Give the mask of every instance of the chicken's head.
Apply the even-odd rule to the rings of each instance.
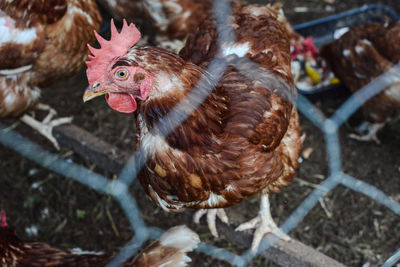
[[[135,99],[145,100],[150,92],[151,86],[151,78],[148,72],[138,66],[133,66],[129,64],[122,64],[118,60],[127,53],[132,46],[140,40],[140,33],[133,23],[128,26],[126,21],[124,20],[123,28],[119,34],[112,20],[111,23],[111,37],[110,41],[103,39],[100,35],[95,32],[98,41],[101,47],[100,49],[96,49],[88,45],[89,49],[94,56],[89,56],[90,61],[85,62],[88,66],[87,73],[87,77],[89,82],[89,86],[82,97],[85,102],[93,98],[101,95],[105,95],[107,103],[113,109],[123,113],[131,113],[136,111],[137,105]]]

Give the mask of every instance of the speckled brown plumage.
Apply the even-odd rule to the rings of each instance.
[[[321,51],[321,55],[325,58],[337,77],[351,90],[355,92],[372,81],[377,77],[392,68],[400,59],[400,23],[388,24],[373,23],[356,27],[347,32],[337,40],[325,46]],[[362,108],[366,118],[374,122],[380,123],[385,121],[392,113],[400,107],[400,83],[393,83],[377,95],[366,102]]]
[[[238,46],[249,43],[249,50],[246,54],[246,57],[257,63],[260,67],[275,73],[291,85],[293,85],[293,81],[290,70],[290,58],[286,51],[289,49],[288,32],[286,28],[282,28],[283,24],[279,21],[280,17],[279,11],[280,5],[276,6],[249,5],[232,0],[231,4],[233,19],[233,25],[225,25],[220,32],[216,32],[215,20],[215,16],[211,13],[197,29],[194,33],[190,34],[185,46],[179,53],[181,57],[194,63],[205,67],[205,62],[209,62],[212,58],[224,56],[217,53],[218,45],[218,38],[221,36],[228,36],[237,42],[233,44],[224,41],[221,44],[223,52],[226,47]]]
[[[380,53],[383,56],[391,62],[395,64],[399,62],[400,60],[400,22],[395,22],[397,23],[392,23],[378,24],[379,26],[375,24],[367,26],[365,27],[370,27],[377,28],[375,31],[374,29],[370,36],[370,37],[376,48]]]
[[[30,243],[21,241],[16,235],[14,230],[8,226],[6,227],[0,226],[0,265],[10,267],[22,267],[29,266],[33,267],[52,266],[62,266],[66,267],[85,266],[90,266],[97,267],[106,266],[114,257],[102,253],[90,252],[82,252],[78,250],[66,250],[55,247],[45,243],[37,242]],[[163,266],[177,267],[186,265],[190,258],[186,256],[186,252],[192,251],[197,245],[200,240],[196,234],[184,226],[178,226],[170,229],[161,237],[159,241],[154,242],[141,252],[126,261],[122,266],[129,267],[140,267]]]
[[[11,116],[18,116],[30,108],[37,102],[40,95],[39,87],[47,85],[56,80],[70,76],[78,72],[83,66],[87,56],[87,50],[86,43],[94,43],[93,30],[99,30],[101,18],[94,0],[87,1],[79,0],[52,0],[48,1],[30,0],[10,1],[0,0],[0,18],[2,22],[1,27],[10,32],[10,37],[3,38],[0,43],[0,117]],[[24,30],[24,34],[18,35],[16,34]]]
[[[239,65],[247,72],[251,73],[253,69],[244,59],[249,58],[277,78],[284,80],[294,95],[293,77],[290,71],[289,42],[285,26],[277,20],[278,12],[274,9],[265,6],[247,5],[234,3],[234,25],[226,25],[225,30],[237,29],[238,43],[226,45],[236,46],[248,42],[248,50],[245,57],[232,55],[225,59],[218,55],[213,47],[217,34],[214,29],[212,16],[205,21],[184,49],[181,55],[187,60],[192,60],[196,65],[162,49],[147,47],[133,47],[121,60],[144,69],[152,75],[154,85],[148,99],[139,103],[138,126],[138,142],[149,155],[149,159],[140,174],[140,180],[145,190],[155,202],[167,210],[178,211],[186,207],[197,208],[214,208],[230,206],[263,191],[272,193],[289,184],[294,177],[302,144],[299,121],[296,109],[291,103],[276,93],[287,88],[270,88],[271,84],[264,84],[259,80],[250,79],[239,72],[235,66]],[[208,84],[216,85],[208,97],[180,126],[164,139],[160,134],[161,129],[155,128],[155,122],[161,122],[163,126],[171,123],[162,117],[173,109],[193,88],[203,73],[207,78]],[[211,57],[218,57],[218,64],[222,64],[226,59],[229,66],[219,81],[215,81],[212,74],[206,73],[200,66],[207,66]],[[172,82],[165,84],[165,75]],[[163,87],[169,88],[166,92]]]
[[[0,9],[15,20],[17,20],[17,26],[22,27],[29,27],[40,24],[51,24],[57,21],[64,16],[67,10],[68,1],[62,0],[35,1],[21,0],[17,1],[13,0],[14,1],[0,1]],[[24,13],[26,9],[28,12]]]

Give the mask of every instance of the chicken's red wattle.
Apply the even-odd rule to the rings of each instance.
[[[131,113],[135,112],[137,108],[137,104],[136,101],[132,95],[123,93],[107,93],[105,97],[108,104],[111,108],[119,112],[124,113]]]

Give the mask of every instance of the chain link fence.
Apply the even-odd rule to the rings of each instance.
[[[335,111],[334,115],[328,118],[304,96],[300,95],[296,98],[290,94],[290,86],[274,75],[258,68],[255,63],[248,60],[247,64],[251,67],[251,74],[238,65],[234,66],[250,79],[258,79],[269,86],[274,85],[279,88],[283,88],[279,93],[288,99],[296,102],[299,111],[323,132],[326,142],[330,174],[328,178],[316,187],[280,227],[286,234],[294,229],[317,203],[328,193],[340,185],[367,196],[391,210],[400,216],[400,204],[392,199],[376,187],[350,176],[342,171],[342,167],[338,131],[345,121],[369,99],[379,93],[389,84],[400,81],[400,64],[395,65],[392,69],[382,75],[350,97],[342,106]],[[159,228],[147,226],[141,217],[140,210],[136,203],[135,199],[129,191],[129,187],[137,177],[138,172],[143,166],[146,160],[142,155],[147,155],[141,146],[130,158],[116,180],[111,180],[71,161],[66,161],[47,151],[0,123],[0,141],[3,145],[12,149],[29,159],[56,173],[75,180],[103,194],[108,194],[114,197],[120,205],[125,213],[135,234],[133,238],[119,253],[108,266],[118,266],[137,252],[147,240],[159,238],[163,231]],[[201,104],[213,88],[205,79],[201,79],[198,84],[175,109],[168,114],[168,121],[173,122],[173,125],[166,125],[161,122],[156,128],[161,129],[162,134],[166,136],[184,121],[197,106]],[[268,235],[260,245],[259,251],[255,254],[249,249],[240,256],[222,249],[207,244],[201,243],[197,251],[231,263],[237,266],[244,266],[256,256],[270,247],[274,244],[274,237]],[[229,4],[225,1],[214,1],[214,7],[218,28],[230,22],[231,12]],[[215,58],[207,68],[207,72],[212,73],[213,77],[217,80],[222,76],[228,63],[226,61],[217,63]],[[392,266],[400,260],[400,248],[382,265],[386,267]],[[235,43],[231,35],[220,36],[219,43]]]

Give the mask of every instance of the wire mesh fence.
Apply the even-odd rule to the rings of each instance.
[[[280,88],[279,93],[287,99],[296,102],[299,111],[322,131],[325,137],[330,174],[328,178],[318,185],[280,227],[286,234],[294,229],[318,202],[322,198],[339,185],[363,194],[386,207],[400,216],[400,204],[392,199],[379,189],[367,183],[357,179],[343,172],[342,167],[338,130],[349,118],[358,109],[369,99],[379,93],[390,84],[400,81],[400,64],[395,65],[392,69],[379,77],[350,97],[331,117],[327,117],[305,97],[301,95],[297,97],[290,93],[290,86],[276,76],[257,67],[255,63],[248,60],[247,64],[250,64],[252,71],[248,72],[240,65],[233,66],[251,79],[257,79],[268,85],[274,84],[274,88]],[[141,216],[139,208],[129,189],[149,156],[141,145],[130,158],[116,180],[111,180],[80,165],[64,160],[42,148],[0,123],[0,141],[3,145],[12,149],[33,161],[54,172],[75,180],[101,193],[113,196],[122,208],[128,219],[135,234],[133,238],[119,253],[108,266],[118,266],[137,252],[147,240],[157,238],[163,233],[161,229],[146,225]],[[155,129],[160,129],[161,135],[166,136],[183,122],[207,97],[214,88],[204,79],[200,79],[199,83],[174,110],[167,114],[167,120],[173,123],[167,125],[159,122]],[[244,266],[255,257],[272,246],[276,240],[271,236],[267,236],[261,244],[259,250],[255,254],[249,249],[241,256],[204,243],[200,244],[198,251],[231,263],[237,266]],[[231,10],[227,1],[213,1],[218,28],[229,23],[231,19]],[[218,81],[227,67],[227,62],[217,62],[215,58],[206,69]],[[392,266],[400,260],[400,248],[391,257],[387,259],[383,266],[387,267]],[[219,44],[236,42],[229,33],[228,35],[220,35]]]

